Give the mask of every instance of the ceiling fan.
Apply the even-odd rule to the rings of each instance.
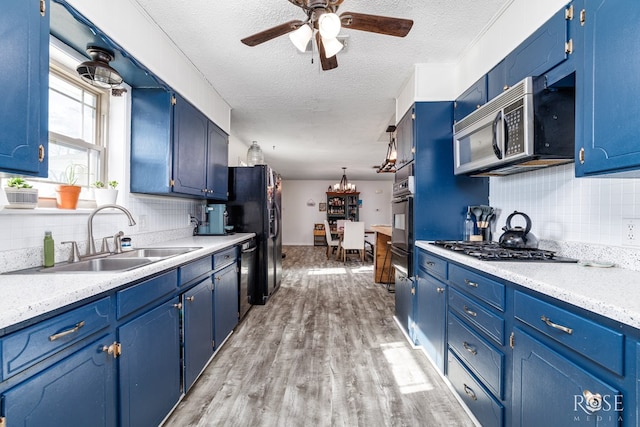
[[[287,0],[293,4],[303,9],[307,15],[307,20],[293,20],[268,29],[242,39],[241,42],[249,46],[255,46],[285,34],[289,34],[291,40],[299,50],[304,51],[314,32],[323,70],[330,70],[338,67],[336,54],[344,47],[337,37],[341,27],[399,37],[405,37],[411,29],[413,24],[412,20],[350,12],[345,12],[339,15],[336,13],[340,4],[345,0]]]

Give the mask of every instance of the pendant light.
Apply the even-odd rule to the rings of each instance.
[[[264,159],[263,152],[261,148],[256,141],[252,141],[252,145],[249,148],[247,152],[247,165],[252,166],[264,164]]]
[[[396,126],[390,125],[386,130],[387,133],[389,133],[389,142],[385,159],[383,163],[379,166],[377,172],[380,173],[395,173],[396,169],[395,165],[397,158],[397,142],[395,136]]]
[[[94,46],[87,46],[87,52],[92,59],[79,64],[76,70],[83,79],[93,85],[103,88],[111,88],[120,85],[124,80],[117,71],[109,65],[109,62],[114,60],[114,53],[105,48]]]
[[[355,184],[349,183],[349,182],[346,175],[346,167],[342,167],[343,171],[343,174],[341,180],[333,186],[334,193],[335,192],[339,192],[344,193],[355,192],[356,188]]]

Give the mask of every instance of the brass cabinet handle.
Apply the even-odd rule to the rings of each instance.
[[[463,384],[465,393],[473,400],[477,400],[477,397],[475,393],[467,384]]]
[[[107,353],[107,354],[111,355],[115,358],[119,357],[121,354],[121,344],[116,342],[115,342],[108,346],[106,346],[106,345],[102,347],[102,351]]]
[[[544,323],[553,328],[556,329],[560,330],[570,335],[573,333],[573,329],[568,327],[557,324],[552,322],[549,318],[542,314],[541,319]]]
[[[465,279],[464,280],[465,284],[467,284],[469,286],[477,288],[478,287],[478,283],[470,281],[471,280]]]
[[[181,309],[182,307],[182,303],[176,303],[178,304],[173,304],[173,308],[174,307],[178,309]]]
[[[68,330],[49,336],[49,341],[54,341],[65,336],[72,334],[76,332],[85,325],[85,321],[80,321],[82,322],[77,323],[74,327]]]
[[[191,297],[186,297],[185,299],[190,302],[193,302],[195,300],[195,296],[189,296]]]
[[[477,312],[471,310],[465,305],[463,308],[464,312],[473,317],[477,317]]]
[[[40,13],[42,17],[46,16],[46,1],[44,0],[40,0]]]
[[[585,397],[585,401],[589,409],[592,413],[601,410],[603,401],[601,394],[597,393],[593,393],[585,389],[583,392],[583,396]]]
[[[441,293],[440,294],[444,293],[445,289],[446,288],[441,287],[437,287],[436,289],[437,293]]]
[[[44,161],[45,157],[45,150],[43,145],[41,143],[38,147],[38,160],[41,164]]]
[[[470,353],[475,356],[476,354],[477,356],[477,351],[474,347],[470,345],[465,341],[463,341],[463,347]]]

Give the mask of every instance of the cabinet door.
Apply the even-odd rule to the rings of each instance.
[[[0,170],[12,173],[41,176],[48,176],[48,165],[46,153],[48,137],[48,78],[49,56],[49,0],[45,0],[42,7],[40,0],[4,0],[2,4],[2,13],[0,13],[0,50],[2,57],[0,64],[0,87],[2,94],[2,101],[0,105],[0,116],[3,124],[0,128]]]
[[[238,322],[239,315],[238,308],[238,274],[237,263],[234,263],[215,273],[214,278],[214,289],[213,293],[214,305],[214,329],[215,349],[219,348]]]
[[[636,32],[628,29],[636,28],[640,17],[640,2],[624,2],[624,6],[614,0],[599,0],[589,3],[586,11],[585,32],[584,87],[583,141],[584,155],[584,173],[593,174],[619,170],[636,169],[640,166],[640,146],[637,142],[637,136],[640,131],[640,122],[636,119],[640,113],[640,81],[637,77],[640,70],[640,56],[631,53],[639,46]]]
[[[179,331],[180,311],[177,297],[140,316],[119,328],[118,334],[122,349],[122,354],[119,359],[119,381],[121,405],[121,425],[134,427],[157,426],[171,410],[178,400],[181,392],[180,381],[180,336]]]
[[[111,333],[91,342],[84,347],[58,363],[0,395],[0,399],[3,403],[6,425],[11,426],[106,426],[116,426],[115,359],[102,350],[102,346],[107,346],[116,341]]]
[[[203,282],[183,294],[184,322],[184,383],[185,393],[189,390],[204,367],[213,354],[213,306],[211,278],[207,277]]]
[[[208,121],[208,154],[207,177],[207,187],[208,191],[207,198],[212,198],[218,200],[227,200],[228,196],[228,138],[226,134],[212,122]]]
[[[456,99],[454,111],[454,120],[459,121],[487,102],[487,80],[486,75],[483,76],[475,83]]]
[[[621,394],[618,390],[600,380],[518,328],[515,328],[515,345],[513,353],[513,407],[512,426],[564,426],[576,424],[598,426],[619,426],[619,419],[623,418]]]
[[[419,271],[416,284],[416,314],[415,318],[416,328],[414,332],[416,344],[422,346],[442,373],[444,370],[445,340],[446,304],[446,285],[422,271]]]
[[[412,107],[397,124],[396,132],[397,154],[396,167],[400,168],[413,160],[414,154],[414,123],[415,115]]]
[[[177,193],[203,197],[207,196],[207,155],[208,119],[193,106],[178,95],[174,111],[173,148],[173,182],[173,191]]]
[[[414,315],[413,310],[414,300],[413,296],[415,291],[413,281],[397,271],[395,272],[395,315],[398,321],[406,333],[412,338],[411,327]]]

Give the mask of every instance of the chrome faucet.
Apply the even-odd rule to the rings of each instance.
[[[90,215],[88,219],[88,239],[87,252],[86,256],[96,255],[96,252],[93,234],[93,228],[92,224],[93,218],[98,212],[104,209],[110,208],[114,208],[122,211],[128,218],[129,222],[129,226],[137,225],[131,213],[127,209],[122,206],[115,204],[108,204],[97,207]]]

